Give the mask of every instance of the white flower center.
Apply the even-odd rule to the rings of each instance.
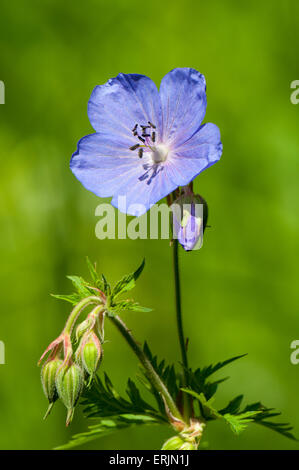
[[[151,156],[153,163],[158,163],[165,162],[167,158],[169,151],[169,149],[163,144],[159,144],[154,147],[151,147],[152,150],[151,155]]]

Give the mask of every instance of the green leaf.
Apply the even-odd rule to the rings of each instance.
[[[111,287],[106,278],[103,273],[101,276],[102,277],[103,289],[103,290],[106,295],[106,296],[110,296],[111,294]]]
[[[243,399],[243,395],[240,395],[231,400],[227,406],[221,410],[219,410],[219,413],[223,415],[227,413],[234,414],[238,413],[240,409],[241,403]]]
[[[194,397],[200,402],[204,409],[205,413],[204,412],[205,417],[212,419],[224,419],[230,426],[233,431],[238,434],[244,430],[249,423],[253,421],[255,416],[261,412],[258,410],[254,410],[246,411],[242,413],[238,414],[232,414],[228,413],[222,414],[217,409],[212,406],[214,399],[207,400],[203,394],[199,394],[190,389],[183,388],[182,391],[189,394]],[[236,399],[232,400],[226,409],[236,409],[237,403],[240,403],[240,397],[236,397]]]
[[[126,310],[131,311],[133,311],[145,313],[152,311],[152,309],[145,307],[141,306],[138,302],[134,302],[133,300],[126,300],[124,301],[117,302],[117,303],[110,307],[109,311],[113,314],[117,314],[121,312]]]
[[[74,435],[69,442],[56,448],[55,450],[63,450],[68,449],[86,444],[88,442],[98,439],[111,433],[117,431],[133,426],[142,425],[154,424],[158,424],[160,422],[153,417],[144,415],[123,414],[118,416],[108,417],[105,419],[100,419],[98,423],[94,425],[88,427],[88,431],[78,434]]]
[[[248,405],[243,411],[259,410],[261,412],[256,416],[254,418],[254,422],[274,431],[288,438],[297,441],[298,439],[290,432],[294,429],[289,423],[277,422],[273,421],[269,421],[270,418],[274,418],[281,415],[281,413],[276,411],[272,408],[267,408],[259,402]]]
[[[52,297],[62,300],[64,300],[71,303],[71,304],[75,305],[81,300],[81,296],[77,294],[73,293],[75,294],[65,295],[61,295],[51,294]]]
[[[200,402],[204,419],[224,419],[230,426],[233,431],[238,434],[244,430],[249,423],[255,423],[266,427],[284,436],[293,440],[297,440],[291,432],[293,428],[289,423],[282,423],[271,421],[269,419],[280,415],[281,413],[265,407],[259,402],[248,405],[242,410],[240,412],[240,406],[244,395],[240,395],[231,400],[227,406],[221,410],[218,410],[212,406],[214,398],[207,400],[203,393],[199,394],[192,390],[183,388],[182,391],[191,395]]]
[[[94,295],[94,291],[89,287],[87,282],[81,277],[77,276],[67,276],[68,279],[71,280],[72,283],[78,292],[78,293],[81,297],[82,298],[87,297],[91,295]]]
[[[95,284],[96,285],[100,279],[98,273],[97,273],[95,265],[92,263],[88,257],[86,257],[86,260],[89,271],[92,279]]]
[[[215,365],[210,365],[206,367],[196,369],[196,371],[188,370],[189,384],[190,388],[200,394],[203,393],[206,398],[209,399],[214,396],[218,388],[218,385],[227,379],[227,377],[210,382],[207,380],[210,376],[218,371],[227,365],[245,356],[247,354],[243,354],[226,360],[222,362],[219,362]]]
[[[259,413],[261,412],[257,411],[247,411],[247,412],[239,414],[233,415],[228,413],[224,415],[223,416],[223,417],[229,424],[234,433],[239,434],[246,428],[248,424],[254,421],[254,417]]]
[[[144,258],[141,264],[137,270],[133,273],[124,276],[121,280],[117,282],[112,292],[112,299],[116,298],[121,294],[130,290],[134,288],[136,284],[136,280],[138,279],[142,272],[144,268],[145,264],[145,260]]]
[[[90,427],[88,431],[74,436],[69,443],[57,448],[60,449],[65,449],[77,446],[101,437],[115,431],[134,425],[164,423],[168,420],[143,399],[137,386],[131,379],[128,380],[127,387],[127,394],[128,398],[123,398],[115,389],[109,377],[105,373],[103,381],[98,377],[95,378],[90,389],[86,389],[80,402],[84,407],[84,413],[87,418],[98,419],[98,423]]]
[[[92,418],[99,417],[116,416],[120,414],[147,414],[156,417],[156,419],[164,420],[164,416],[163,416],[141,397],[139,390],[134,382],[130,379],[128,380],[126,393],[127,393],[128,398],[121,397],[115,389],[110,379],[106,373],[104,376],[104,382],[98,376],[94,380],[91,388],[84,391],[81,403],[84,407],[84,412],[86,416]]]

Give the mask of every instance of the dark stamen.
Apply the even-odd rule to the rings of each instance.
[[[148,120],[148,124],[154,129],[156,129],[156,126],[149,121]]]
[[[150,137],[150,134],[142,133],[142,137]]]
[[[130,149],[132,151],[136,150],[139,146],[140,148],[140,144],[136,144],[132,146],[128,149]]]
[[[141,147],[138,152],[139,159],[140,158],[142,158],[143,154],[143,150]]]
[[[141,138],[143,137],[138,136],[138,139],[144,143],[145,143],[145,139]],[[138,143],[138,145],[139,145],[139,144]]]
[[[135,136],[139,135],[138,134],[137,130],[133,132],[133,135]]]
[[[135,132],[137,130],[138,124],[135,124],[134,129],[133,127],[132,132]]]
[[[156,133],[154,132],[152,132],[152,137],[151,137],[153,142],[155,142]]]

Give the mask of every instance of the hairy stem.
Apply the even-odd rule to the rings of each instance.
[[[136,341],[130,331],[125,324],[118,315],[113,317],[109,317],[114,324],[118,329],[138,358],[145,369],[149,380],[152,385],[158,392],[163,398],[172,416],[182,421],[182,417],[174,401],[165,385],[159,376],[154,369],[151,363],[145,354],[142,349]]]

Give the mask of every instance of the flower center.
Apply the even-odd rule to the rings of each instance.
[[[153,147],[152,146],[152,150],[151,157],[153,161],[153,163],[159,163],[163,162],[167,159],[168,153],[168,149],[164,144],[160,144]]]
[[[161,144],[156,144],[156,126],[152,123],[149,120],[147,125],[136,124],[132,130],[133,135],[138,139],[138,143],[130,147],[130,151],[134,151],[138,149],[138,154],[139,158],[142,158],[145,151],[151,158],[153,163],[156,164],[163,162],[166,160],[168,153],[168,149],[165,145]]]

